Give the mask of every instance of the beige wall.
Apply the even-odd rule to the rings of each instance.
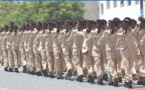
[[[99,11],[98,6],[98,1],[84,1],[84,2],[86,6],[85,5],[86,11],[84,15],[84,18],[87,19],[91,20],[95,20],[99,18],[99,16],[98,9]]]

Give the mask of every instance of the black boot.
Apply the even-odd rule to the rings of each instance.
[[[124,85],[125,87],[132,88],[132,81],[130,79],[129,81],[124,83]]]
[[[122,78],[120,77],[118,77],[118,80],[121,84],[122,82]]]
[[[39,71],[36,72],[37,76],[42,76],[41,72]]]
[[[67,78],[68,77],[72,76],[72,71],[73,70],[69,69],[66,74]]]
[[[8,68],[6,67],[3,69],[6,71],[8,71]]]
[[[76,81],[83,82],[83,77],[81,75],[77,77],[76,80]]]
[[[101,85],[103,85],[103,77],[99,77],[101,78],[98,78],[97,83]]]
[[[42,72],[44,76],[48,76],[48,74],[46,69],[45,68]]]
[[[13,69],[11,68],[9,68],[9,72],[13,72]]]
[[[15,68],[15,72],[19,73],[18,68]]]
[[[35,75],[36,74],[34,70],[33,70],[29,72],[31,73],[29,74]]]
[[[94,77],[90,75],[88,75],[87,80],[87,82],[92,83],[94,83]]]
[[[117,77],[116,79],[115,77],[114,82],[114,86],[118,86],[118,82],[119,82]]]
[[[27,71],[27,67],[25,66],[23,66],[23,73],[26,73]]]
[[[62,75],[58,75],[57,78],[58,79],[63,79]]]
[[[104,74],[103,76],[103,80],[108,81],[108,74]]]
[[[51,78],[55,78],[54,74],[51,72],[49,74],[50,79]]]

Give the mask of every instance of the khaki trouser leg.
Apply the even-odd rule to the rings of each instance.
[[[72,67],[69,55],[68,54],[64,54],[64,62],[65,60],[67,70],[73,69],[72,68]]]
[[[88,52],[84,54],[84,60],[83,64],[84,62],[84,67],[88,70],[88,74],[94,76],[94,72],[93,74],[94,70],[93,72],[92,59],[91,61],[92,57],[88,55],[90,54]]]
[[[3,50],[3,54],[4,62],[4,66],[8,68],[9,67],[8,56],[8,51],[7,50]]]
[[[32,50],[30,50],[29,53],[30,67],[30,70],[36,70],[35,62],[35,58],[34,54]]]
[[[72,60],[75,67],[77,71],[78,76],[83,75],[83,70],[81,66],[80,56],[81,57],[80,55],[73,55],[73,59]]]
[[[61,75],[63,71],[62,70],[62,63],[60,53],[54,52],[55,64],[56,73],[57,75]]]
[[[20,51],[21,55],[21,60],[22,66],[26,66],[27,62],[26,60],[25,51],[23,50]]]
[[[117,72],[115,67],[115,63],[116,59],[108,59],[108,63],[110,67],[109,69],[110,73],[111,74],[109,78],[109,82],[113,81],[116,77],[117,79]]]
[[[9,67],[13,68],[14,67],[14,63],[12,50],[8,50],[8,55]]]
[[[16,50],[12,50],[13,55],[14,63],[15,68],[18,68],[19,64],[18,57],[18,51]]]
[[[44,51],[41,51],[42,64],[43,71],[45,68],[47,71],[47,64],[46,55]]]
[[[115,65],[117,72],[118,76],[122,77],[121,76],[121,69],[122,71],[121,64],[121,58],[117,58],[116,62],[115,60]]]
[[[141,54],[141,55],[137,57],[138,62],[137,65],[139,72],[139,76],[145,76],[145,64],[144,66],[145,59],[144,61],[145,57],[145,56]]]
[[[54,61],[53,57],[52,52],[47,52],[46,50],[46,55],[48,66],[47,66],[50,74],[50,72],[53,72],[54,68]]]
[[[122,61],[123,67],[125,71],[125,81],[128,82],[130,80],[132,80],[132,76],[131,67],[131,60],[128,56],[128,58],[122,58]]]
[[[26,63],[27,67],[27,69],[30,70],[30,65],[31,65],[29,57],[29,52],[27,51],[25,52],[26,58],[27,65]]]
[[[40,53],[35,53],[35,59],[36,71],[42,71],[42,61]]]
[[[103,60],[102,62],[101,57],[94,57],[94,68],[96,72],[97,70],[96,76],[97,74],[97,78],[99,78],[103,76],[104,72],[103,67],[104,69],[103,64]]]

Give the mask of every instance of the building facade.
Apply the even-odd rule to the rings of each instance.
[[[118,0],[114,1],[110,1],[109,0],[105,1],[98,1],[99,3],[98,5],[99,9],[99,13],[98,11],[99,17],[100,19],[104,19],[109,20],[113,19],[115,17],[119,17],[121,20],[125,18],[125,17],[129,17],[137,20],[139,16],[144,16],[145,14],[145,10],[143,9],[144,7],[145,1],[140,1],[138,0],[134,1],[130,0],[126,1],[127,0],[116,1]]]

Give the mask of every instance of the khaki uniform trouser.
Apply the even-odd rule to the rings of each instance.
[[[54,61],[53,52],[50,52],[46,51],[46,57],[48,65],[47,63],[47,65],[49,73],[54,71]]]
[[[132,72],[131,67],[132,69],[131,64],[131,58],[127,57],[123,57],[125,58],[122,58],[122,64],[123,68],[125,71],[125,81],[128,82],[130,80],[132,80]]]
[[[9,67],[8,56],[8,51],[6,50],[1,51],[3,52],[4,64],[4,66],[8,68]]]
[[[139,76],[145,76],[145,55],[140,54],[140,55],[137,56],[137,68],[139,71]]]
[[[81,60],[81,55],[73,55],[72,61],[77,71],[77,74],[78,76],[83,75],[83,70],[81,64],[81,62],[80,58]]]
[[[60,53],[54,52],[54,56],[55,62],[54,60],[55,70],[57,75],[61,75],[62,74],[64,69],[64,65],[62,57],[62,54]]]
[[[36,69],[37,72],[42,71],[42,63],[41,52],[37,51],[39,52],[34,52],[35,57],[35,61]]]
[[[35,64],[35,60],[33,51],[31,50],[25,52],[26,54],[26,58],[27,66],[28,70],[36,70]]]
[[[117,72],[118,76],[122,77],[121,76],[121,72],[122,68],[121,63],[121,57],[119,58],[117,58],[115,62],[115,68]]]
[[[42,61],[42,70],[46,69],[47,70],[48,70],[47,65],[46,55],[45,51],[41,51],[40,54]]]
[[[136,74],[137,72],[136,73],[137,67],[137,56],[135,55],[130,57],[131,63],[131,70],[132,74]]]
[[[83,60],[84,58],[83,62],[83,68],[86,68],[88,70],[88,74],[94,76],[93,64],[93,60],[92,56],[90,56],[88,52],[87,52],[83,54],[84,56]]]
[[[117,74],[117,68],[115,64],[116,64],[115,61],[116,63],[117,59],[113,59],[111,58],[109,59],[108,60],[109,69],[110,73],[109,78],[109,82],[113,81],[114,79],[118,77]]]
[[[103,61],[101,57],[95,56],[94,59],[94,68],[96,72],[97,78],[99,78],[103,76],[104,74],[104,68]]]
[[[25,50],[20,50],[21,57],[19,58],[21,58],[21,62],[22,66],[26,66],[27,64],[25,53]]]
[[[69,54],[64,54],[66,53],[63,54],[65,63],[66,65],[67,71],[70,70],[72,70],[72,64],[71,60],[72,60],[71,52],[69,50]]]
[[[4,51],[0,50],[0,64],[3,60],[3,52]]]
[[[9,67],[12,68],[14,67],[14,61],[13,54],[12,50],[8,50],[8,59]]]
[[[12,50],[14,63],[15,68],[19,68],[18,67],[20,64],[20,62],[18,58],[18,50]]]

